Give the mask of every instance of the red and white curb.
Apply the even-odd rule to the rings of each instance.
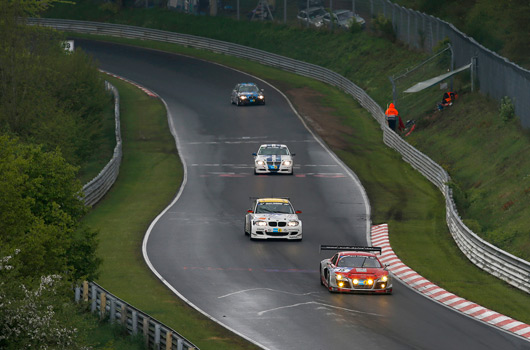
[[[406,284],[420,293],[446,306],[475,319],[526,339],[530,341],[530,325],[520,322],[457,296],[439,287],[423,277],[413,270],[401,262],[401,261],[393,251],[389,243],[388,228],[387,224],[371,226],[371,235],[372,245],[383,249],[380,259],[384,264],[390,264],[389,269],[394,276]]]
[[[151,97],[159,98],[159,96],[155,93],[151,91],[137,83],[133,81],[129,80],[125,78],[106,71],[99,69],[99,71],[113,77],[124,81],[133,85],[141,90]]]

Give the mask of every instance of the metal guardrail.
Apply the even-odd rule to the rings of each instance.
[[[133,26],[104,23],[57,19],[29,19],[28,24],[52,27],[58,30],[135,39],[160,41],[182,45],[248,59],[321,81],[337,87],[354,97],[379,123],[383,132],[383,140],[385,144],[399,152],[405,161],[409,163],[429,180],[438,187],[445,197],[446,201],[446,219],[448,227],[453,237],[463,253],[476,265],[489,273],[530,294],[530,262],[524,260],[514,256],[486,242],[466,227],[459,215],[453,200],[452,193],[447,184],[450,178],[446,171],[427,156],[417,150],[386,126],[383,110],[367,93],[352,82],[335,72],[323,67],[256,49],[236,44],[184,34]]]
[[[114,97],[115,130],[116,145],[114,149],[113,157],[111,159],[95,178],[83,186],[82,190],[85,196],[84,201],[87,206],[92,206],[98,202],[108,191],[114,183],[118,175],[122,157],[122,144],[120,118],[120,99],[118,90],[113,85],[106,81],[105,84],[106,89],[111,91]]]
[[[82,287],[76,287],[75,292],[75,298],[76,302],[84,301],[90,303],[92,313],[98,313],[101,319],[108,317],[111,323],[120,323],[132,336],[140,333],[144,335],[145,344],[147,349],[186,350],[194,350],[199,348],[182,336],[179,333],[120,299],[110,293],[94,282],[85,282]]]

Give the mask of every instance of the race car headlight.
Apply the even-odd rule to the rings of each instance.
[[[267,226],[267,222],[263,221],[256,221],[255,224],[257,226]]]
[[[286,224],[291,227],[299,226],[299,222],[297,221],[290,221]]]
[[[290,166],[292,165],[292,161],[290,160],[286,160],[281,163],[285,166]]]
[[[368,285],[372,285],[374,281],[372,279],[368,279],[367,282]]]
[[[260,99],[264,99],[264,96],[263,95],[259,95],[258,98]]]
[[[359,283],[358,279],[353,279],[353,281],[352,281],[354,285],[357,285]]]
[[[386,276],[382,276],[381,281],[386,282],[388,280],[388,276],[384,275]]]
[[[259,161],[256,161],[256,164],[261,166],[264,165],[265,165],[265,161],[261,160],[257,160]]]
[[[337,280],[344,280],[347,278],[345,277],[340,274],[335,274],[336,281]]]
[[[246,97],[248,96],[242,95],[238,97],[243,100],[248,98]]]

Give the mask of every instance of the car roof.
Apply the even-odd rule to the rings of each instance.
[[[257,202],[261,202],[278,203],[290,203],[288,199],[280,198],[261,198],[257,200]]]
[[[375,257],[377,256],[373,253],[366,252],[352,251],[343,251],[338,253],[341,256],[339,257],[350,256],[364,256],[371,257]]]
[[[243,86],[247,85],[256,86],[256,83],[241,83],[238,85]]]
[[[352,12],[351,10],[341,9],[336,9],[338,10],[333,10],[333,13],[338,14],[348,12]]]
[[[287,146],[283,144],[263,144],[259,147],[262,148],[279,148],[277,147],[283,148],[287,148]]]

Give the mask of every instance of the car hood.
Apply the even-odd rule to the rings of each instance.
[[[245,96],[249,97],[252,96],[256,97],[262,95],[262,93],[260,92],[240,92],[239,91],[238,96]]]
[[[297,214],[291,214],[271,213],[255,213],[251,215],[254,220],[273,221],[291,221],[298,220],[298,218]]]
[[[361,268],[341,267],[333,268],[333,272],[341,273],[348,276],[350,278],[362,278],[371,276],[375,276],[379,277],[388,273],[382,268]]]
[[[289,160],[292,160],[292,157],[289,155],[259,155],[255,157],[255,160],[263,160],[269,162],[277,162]]]

